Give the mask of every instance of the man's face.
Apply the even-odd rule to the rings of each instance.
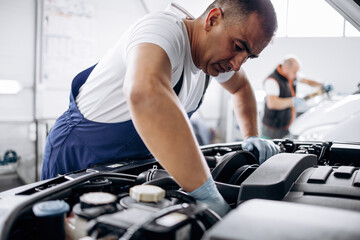
[[[294,61],[291,66],[285,66],[284,72],[286,76],[289,80],[294,81],[296,78],[297,73],[299,69],[299,64]]]
[[[212,76],[216,76],[221,73],[233,70],[238,71],[243,63],[249,58],[256,58],[268,43],[266,40],[257,14],[253,13],[247,19],[240,23],[225,26],[222,15],[217,17],[214,21],[209,31],[206,32],[205,44],[200,59],[200,68],[206,73]]]

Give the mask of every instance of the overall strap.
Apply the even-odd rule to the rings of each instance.
[[[208,87],[210,80],[210,76],[208,75],[206,75],[204,90],[202,96],[198,105],[197,108],[199,108],[202,103],[204,96],[205,93]]]
[[[183,80],[183,77],[184,71],[183,71],[179,80],[176,84],[173,89],[175,92],[177,96],[180,92],[182,87]],[[202,95],[204,95],[206,91],[209,84],[210,78],[210,76],[208,75],[206,75],[205,84],[204,90]],[[201,101],[199,102],[202,102],[202,98]]]
[[[204,95],[208,87],[210,79],[210,76],[208,75],[206,75],[205,83],[204,92],[203,90],[203,95]]]
[[[75,77],[72,82],[72,84],[71,88],[72,94],[74,98],[75,99],[79,92],[80,87],[85,83],[94,68],[95,68],[96,64],[91,67],[81,72],[77,75]]]
[[[181,76],[179,80],[176,84],[173,89],[177,96],[178,95],[179,95],[180,92],[182,87],[183,79],[184,70],[183,69]]]

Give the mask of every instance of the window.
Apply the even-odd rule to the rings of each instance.
[[[346,20],[345,29],[345,36],[350,37],[354,37],[358,36],[359,38],[360,34],[360,31],[359,31],[351,24],[347,21]]]
[[[288,10],[288,24],[287,35],[290,37],[338,37],[343,36],[343,17],[339,14],[328,4],[322,0],[290,0]]]
[[[286,36],[287,22],[287,4],[288,0],[271,0],[272,3],[275,9],[277,16],[278,25],[278,29],[276,33],[276,37],[284,37]]]
[[[279,37],[331,37],[354,36],[360,36],[359,31],[346,21],[346,25],[344,18],[338,13],[324,0],[271,0],[277,13],[278,23],[278,30],[276,36]]]

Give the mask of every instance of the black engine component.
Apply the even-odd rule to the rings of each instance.
[[[37,239],[43,235],[49,236],[54,232],[43,223],[44,218],[32,210],[36,204],[55,200],[65,201],[69,208],[62,226],[63,217],[57,216],[59,231],[66,233],[66,239],[78,239],[85,237],[97,239],[263,239],[360,239],[359,223],[360,219],[360,145],[326,142],[296,142],[287,139],[275,142],[281,149],[282,153],[274,156],[259,166],[255,152],[243,151],[241,143],[233,143],[203,146],[202,150],[220,193],[233,209],[221,219],[204,205],[198,203],[180,188],[171,176],[163,169],[155,159],[125,160],[72,173],[49,180],[31,184],[0,193],[0,239],[10,240],[27,239]],[[140,194],[132,196],[129,190],[137,186],[154,187],[162,189],[152,202],[140,198]]]
[[[258,162],[253,154],[247,151],[237,151],[228,153],[223,156],[219,164],[213,169],[211,173],[215,181],[233,184],[237,182],[241,177],[241,176],[250,165],[258,165]]]
[[[302,154],[290,154],[282,153],[271,158],[260,167],[241,184],[238,207],[229,213],[225,218],[206,233],[202,240],[217,239],[238,239],[238,235],[243,239],[268,239],[272,240],[285,239],[341,239],[345,240],[360,239],[359,223],[360,219],[360,171],[358,167],[348,166],[323,166],[316,164],[316,155]]]
[[[216,216],[203,205],[188,204],[184,203],[166,207],[161,209],[146,207],[139,204],[135,204],[125,211],[118,212],[110,215],[104,215],[98,218],[94,221],[90,223],[89,235],[97,237],[113,237],[123,239],[181,239],[200,239],[205,232],[219,220]]]
[[[201,204],[195,204],[195,200],[182,191],[166,191],[165,198],[155,202],[146,202],[138,201],[131,197],[125,195],[120,198],[120,204],[123,210],[110,214],[106,214],[98,217],[90,222],[88,231],[88,235],[97,238],[131,239],[200,239],[205,232],[219,220],[218,216]]]
[[[239,199],[239,203],[251,199],[256,198],[277,200],[281,200],[287,194],[293,183],[305,169],[315,166],[317,163],[317,159],[315,155],[305,154],[299,154],[281,153],[274,156],[267,161],[243,182],[240,188]]]

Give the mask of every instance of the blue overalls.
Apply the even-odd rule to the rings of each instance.
[[[77,107],[75,100],[80,88],[86,81],[88,77],[96,65],[95,65],[78,74],[73,80],[71,89],[69,109],[58,118],[48,135],[45,148],[41,176],[41,180],[43,180],[55,177],[59,174],[63,174],[74,171],[88,168],[97,164],[116,161],[122,159],[139,159],[150,155],[150,153],[138,134],[131,120],[117,123],[101,123],[88,120],[82,114]],[[182,82],[182,76],[174,88],[177,95],[180,91]],[[189,118],[198,109],[202,102],[202,98],[195,111],[188,113]],[[210,78],[207,75],[204,94]]]

